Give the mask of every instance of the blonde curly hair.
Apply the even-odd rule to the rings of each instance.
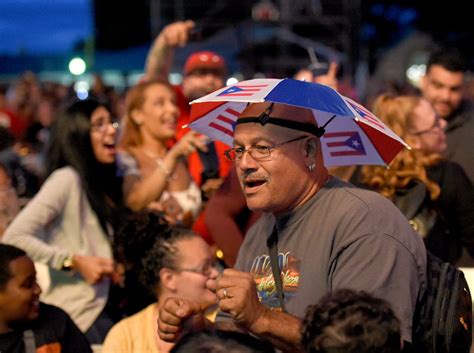
[[[364,166],[361,170],[361,181],[388,198],[393,199],[397,189],[404,188],[413,180],[417,180],[425,184],[432,200],[436,200],[439,196],[440,192],[440,188],[438,184],[428,178],[426,168],[438,162],[441,158],[440,154],[426,153],[417,149],[407,149],[405,148],[397,155],[391,163],[389,168],[378,166]],[[413,145],[416,137],[409,133],[414,129],[413,123],[416,118],[414,110],[423,98],[416,96],[396,96],[383,94],[374,101],[373,111],[383,122],[410,145]]]

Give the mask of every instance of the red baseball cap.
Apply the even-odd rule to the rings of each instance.
[[[225,73],[226,69],[226,64],[224,58],[220,55],[214,52],[210,51],[201,51],[191,54],[188,58],[184,66],[184,74],[187,75],[193,72],[194,70],[203,68],[219,70]]]

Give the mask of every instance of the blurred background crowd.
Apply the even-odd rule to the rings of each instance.
[[[429,250],[442,259],[461,267],[474,266],[474,215],[472,137],[474,122],[474,67],[473,32],[468,28],[470,17],[461,2],[442,3],[423,1],[270,0],[218,1],[166,1],[144,0],[107,2],[86,0],[41,2],[4,0],[0,5],[0,69],[0,239],[23,249],[35,262],[40,283],[43,301],[63,308],[91,343],[101,345],[113,324],[140,311],[140,316],[111,330],[103,350],[114,353],[139,334],[165,352],[171,347],[155,338],[156,309],[172,292],[198,301],[214,315],[215,294],[205,289],[203,278],[216,277],[223,268],[233,266],[246,231],[261,214],[248,210],[231,162],[224,157],[225,145],[207,139],[183,127],[189,122],[189,102],[222,87],[247,79],[289,77],[329,85],[340,93],[366,105],[414,149],[401,152],[388,169],[382,167],[336,168],[332,173],[359,186],[375,190],[394,201],[424,239]]]

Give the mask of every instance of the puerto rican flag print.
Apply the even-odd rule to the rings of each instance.
[[[255,79],[253,80],[246,81],[222,88],[206,96],[192,102],[192,104],[210,101],[219,102],[217,101],[226,102],[234,101],[237,102],[252,102],[256,103],[265,101],[265,98],[283,79]]]
[[[327,150],[332,157],[349,156],[366,156],[366,151],[364,145],[360,136],[357,131],[349,131],[345,132],[340,132],[326,133],[324,136],[324,143],[326,144]]]
[[[265,84],[262,84],[264,85],[237,85],[230,87],[217,95],[219,97],[250,97],[261,91],[269,85]]]
[[[233,138],[235,122],[240,114],[240,112],[227,106],[221,113],[216,116],[215,120],[209,123],[209,128],[217,130]]]
[[[372,165],[387,165],[403,147],[410,147],[380,120],[362,105],[340,94],[328,86],[289,79],[254,79],[237,83],[220,89],[192,102],[190,127],[194,130],[205,135],[214,140],[219,140],[230,146],[233,145],[235,123],[239,116],[250,103],[271,102],[310,109],[318,126],[325,126],[325,133],[321,138],[321,144],[324,163],[328,167],[332,166],[355,165],[367,164]]]

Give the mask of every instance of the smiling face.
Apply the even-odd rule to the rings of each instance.
[[[96,159],[99,163],[108,164],[114,163],[116,154],[115,144],[116,128],[113,124],[110,112],[104,106],[100,106],[93,111],[90,119],[91,125],[90,135],[92,148]]]
[[[195,70],[184,77],[182,86],[185,97],[190,101],[197,99],[223,87],[224,85],[224,74],[223,70],[201,68]]]
[[[445,120],[439,117],[429,102],[425,99],[421,99],[417,106],[414,108],[412,116],[410,120],[411,129],[410,130],[414,142],[413,146],[418,149],[426,153],[443,153],[447,147],[446,136],[444,130],[447,124]]]
[[[3,326],[10,327],[17,323],[34,320],[39,316],[39,297],[41,290],[36,281],[36,273],[33,262],[26,256],[21,256],[10,262],[9,266],[11,277],[8,281],[5,286],[0,292],[0,320]]]
[[[174,92],[168,87],[159,83],[148,86],[144,91],[144,100],[141,107],[132,111],[132,119],[139,125],[139,129],[144,141],[150,138],[165,141],[175,136],[176,132],[176,122],[179,112],[176,102],[176,98]]]
[[[460,106],[462,99],[462,94],[464,75],[462,71],[456,72],[450,71],[439,65],[432,65],[422,80],[421,85],[421,89],[424,97],[431,103],[438,114],[441,117],[445,119],[449,119],[455,110]]]
[[[236,171],[246,198],[247,205],[250,209],[279,214],[297,207],[305,202],[312,194],[315,178],[308,171],[307,165],[314,163],[324,175],[321,157],[309,155],[306,149],[307,143],[312,138],[308,135],[308,139],[303,139],[288,143],[272,150],[270,158],[260,159],[254,159],[248,152],[244,153],[241,159],[235,161]],[[271,124],[262,125],[258,123],[243,123],[236,126],[234,137],[234,147],[247,149],[279,144],[297,138],[305,133]],[[303,122],[315,122],[310,110],[281,105],[275,105],[270,117],[278,117]],[[241,115],[241,117],[257,117],[267,109],[268,103],[250,105]]]

